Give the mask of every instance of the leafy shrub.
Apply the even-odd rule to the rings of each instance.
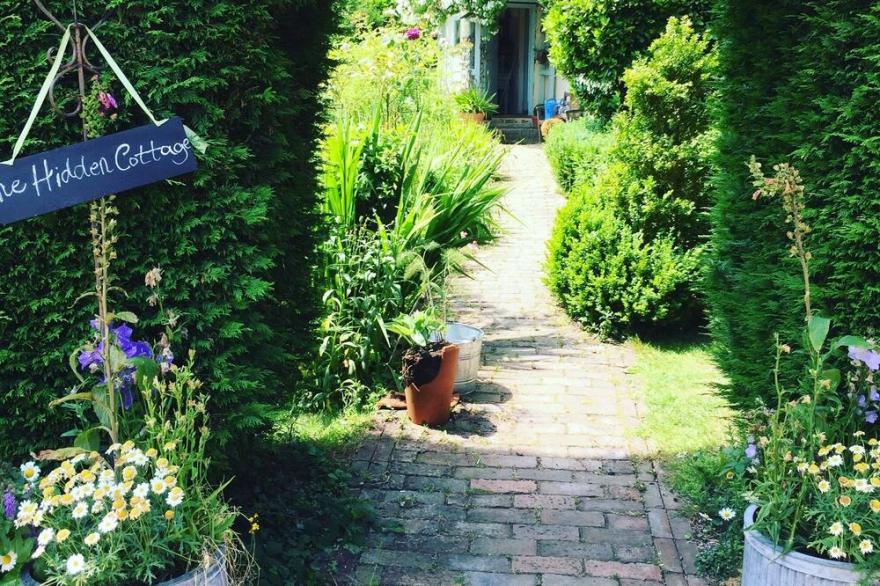
[[[604,166],[613,137],[603,130],[600,124],[593,118],[582,118],[571,122],[554,126],[547,138],[544,149],[559,184],[565,192],[571,191],[579,182],[591,182]]]
[[[685,298],[682,288],[697,275],[697,256],[692,254],[680,254],[668,237],[646,241],[643,233],[633,230],[612,208],[601,203],[602,194],[598,186],[580,194],[574,194],[560,214],[550,244],[549,283],[565,310],[589,328],[604,336],[618,336],[631,329],[636,329],[673,317],[680,312]]]
[[[550,284],[566,310],[575,318],[606,335],[620,336],[651,324],[689,319],[699,316],[699,303],[694,284],[699,280],[698,262],[704,250],[700,238],[708,229],[704,210],[707,200],[708,159],[714,138],[706,112],[711,78],[715,63],[708,41],[696,33],[688,20],[670,19],[665,34],[652,44],[648,58],[636,62],[624,75],[629,89],[626,99],[626,109],[614,118],[614,143],[609,152],[609,162],[594,183],[582,183],[559,218],[557,230],[551,242]]]
[[[774,344],[774,331],[789,343],[799,341],[803,317],[795,310],[802,291],[795,263],[783,246],[785,238],[778,230],[779,209],[756,205],[746,196],[752,192],[745,163],[752,154],[767,162],[796,161],[807,188],[806,222],[814,229],[813,243],[814,307],[835,316],[840,327],[850,331],[878,331],[880,299],[880,228],[874,220],[880,213],[880,162],[875,141],[880,123],[875,94],[875,64],[880,57],[880,26],[873,3],[865,1],[756,2],[745,0],[717,1],[719,17],[715,28],[721,39],[720,126],[725,130],[720,143],[712,221],[712,261],[708,281],[708,300],[711,311],[711,331],[718,344],[719,362],[731,380],[730,399],[742,404],[773,400],[771,371],[762,359]],[[802,373],[784,365],[780,375],[790,387]]]
[[[268,407],[283,397],[281,390],[299,371],[296,357],[308,339],[315,306],[307,268],[315,244],[312,233],[315,181],[309,160],[314,141],[315,90],[325,69],[326,42],[334,19],[325,6],[309,1],[227,1],[210,4],[191,0],[111,2],[116,12],[97,32],[160,118],[176,113],[212,144],[199,172],[181,184],[160,183],[120,197],[118,275],[132,305],[142,305],[149,295],[142,276],[155,265],[168,270],[167,302],[180,316],[200,357],[200,376],[215,390],[214,408],[222,413],[216,438],[223,442],[242,430],[263,426]],[[42,407],[65,390],[68,355],[86,333],[86,323],[94,312],[88,301],[72,302],[89,288],[93,269],[89,255],[87,207],[82,206],[0,229],[0,312],[8,316],[0,349],[0,383],[5,421],[0,431],[0,456],[51,446],[65,429],[61,414]],[[0,42],[5,57],[0,65],[0,150],[8,154],[47,71],[46,48],[58,45],[58,33],[31,3],[0,1]],[[77,125],[63,123],[45,109],[34,128],[26,151],[35,152],[81,140]],[[146,122],[132,101],[122,97],[119,124],[124,128]],[[80,12],[88,22],[104,12],[107,2],[79,1]],[[71,4],[53,0],[48,6],[67,19]],[[122,88],[106,76],[118,98]],[[147,322],[151,337],[159,332],[156,324]]]
[[[661,34],[668,19],[672,16],[690,15],[700,27],[708,13],[711,0],[550,0],[543,23],[550,46],[550,59],[562,74],[572,82],[584,108],[606,120],[610,118],[622,104],[625,91],[621,78],[626,68],[647,49],[653,40]]]

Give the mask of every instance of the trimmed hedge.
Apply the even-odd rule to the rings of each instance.
[[[699,267],[708,225],[705,209],[709,198],[709,162],[716,134],[710,128],[708,105],[717,60],[708,40],[696,32],[688,19],[671,18],[663,35],[651,45],[647,58],[637,61],[624,75],[628,90],[625,109],[615,117],[609,162],[596,179],[581,176],[567,207],[560,213],[550,248],[549,283],[565,310],[573,317],[604,336],[620,337],[657,325],[700,321],[701,305],[698,297]]]
[[[713,214],[712,261],[708,278],[712,333],[718,343],[718,359],[731,380],[730,397],[740,404],[752,404],[756,398],[772,398],[771,374],[774,331],[786,342],[799,346],[803,317],[801,301],[802,289],[796,261],[788,256],[783,213],[774,203],[752,201],[746,160],[753,154],[766,165],[787,160],[797,166],[804,178],[807,194],[805,219],[813,229],[808,245],[813,255],[814,307],[834,319],[835,333],[876,333],[880,327],[880,203],[880,146],[875,139],[880,131],[880,115],[877,65],[880,60],[880,22],[874,1],[854,0],[761,2],[745,0],[718,1],[716,32],[721,38],[722,97],[718,111],[724,132],[720,147]],[[783,378],[790,384],[799,373],[786,370]]]
[[[623,103],[625,88],[622,78],[624,72],[649,46],[663,31],[669,17],[689,15],[698,28],[702,29],[704,20],[708,16],[711,0],[549,0],[543,24],[550,47],[550,58],[561,74],[571,81],[575,92],[586,110],[606,120],[611,118]]]
[[[155,312],[147,306],[144,273],[155,265],[163,268],[165,305],[177,311],[188,332],[187,344],[199,352],[198,364],[211,391],[218,441],[243,440],[245,432],[264,425],[269,408],[283,399],[297,372],[296,354],[304,350],[316,306],[308,280],[313,247],[315,177],[309,161],[314,141],[315,91],[324,74],[327,38],[334,22],[326,7],[310,0],[276,1],[129,0],[109,2],[116,12],[98,33],[158,116],[179,115],[212,145],[198,172],[180,184],[158,184],[119,196],[119,257],[114,270],[128,297],[117,295],[116,307],[141,313],[138,336],[155,337]],[[66,360],[85,333],[94,310],[89,300],[73,301],[92,286],[87,206],[81,206],[0,229],[0,313],[9,317],[0,330],[0,399],[3,405],[3,424],[0,428],[0,459],[59,443],[58,434],[72,426],[68,411],[47,409],[48,402],[62,394],[72,378]],[[0,45],[4,56],[0,69],[0,151],[8,154],[47,71],[46,49],[58,45],[59,35],[31,3],[0,0]],[[26,152],[32,153],[79,140],[79,121],[62,122],[45,107],[34,128]],[[114,79],[110,83],[121,104],[120,129],[146,123],[145,118]],[[81,0],[79,11],[89,21],[100,15],[109,3]],[[59,0],[47,3],[59,15],[69,16],[70,3]]]
[[[560,187],[566,192],[570,191],[580,182],[589,181],[602,170],[607,159],[608,151],[612,143],[611,135],[603,130],[600,124],[592,118],[582,118],[569,123],[554,125],[547,138],[544,149]]]

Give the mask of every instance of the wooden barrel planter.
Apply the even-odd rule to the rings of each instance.
[[[850,586],[858,583],[865,577],[853,564],[825,559],[793,551],[786,553],[765,536],[752,528],[757,507],[753,505],[747,508],[744,515],[745,543],[741,586],[779,586],[783,585],[800,586]]]

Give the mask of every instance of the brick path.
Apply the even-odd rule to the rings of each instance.
[[[632,435],[639,413],[626,372],[633,358],[628,348],[596,342],[572,325],[554,304],[542,281],[546,246],[557,210],[563,203],[540,146],[514,146],[504,163],[511,190],[505,201],[514,218],[504,217],[505,237],[495,245],[479,251],[479,260],[489,268],[475,267],[474,279],[455,282],[452,306],[457,318],[486,330],[480,383],[442,431],[410,425],[402,413],[380,413],[372,435],[353,458],[362,497],[374,503],[382,526],[373,532],[348,583],[391,585],[573,585],[608,586],[646,585],[693,586],[704,583],[693,575],[694,546],[686,541],[690,531],[687,521],[674,513],[678,503],[659,484],[651,461],[639,458],[649,447]]]

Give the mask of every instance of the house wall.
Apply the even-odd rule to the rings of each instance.
[[[496,73],[491,66],[491,57],[485,53],[497,47],[483,33],[482,27],[477,23],[472,23],[467,18],[450,17],[439,32],[446,46],[443,77],[446,88],[450,91],[460,91],[472,86],[478,86],[488,89],[491,93],[496,85],[494,80],[490,78]],[[570,87],[568,81],[557,75],[552,65],[539,63],[536,59],[539,51],[546,51],[548,47],[545,34],[541,26],[543,11],[537,1],[527,0],[510,0],[508,7],[528,8],[532,11],[530,20],[531,30],[529,47],[522,47],[523,52],[531,50],[532,54],[528,57],[532,65],[528,81],[530,85],[528,111],[532,112],[535,106],[550,98],[561,100]]]

